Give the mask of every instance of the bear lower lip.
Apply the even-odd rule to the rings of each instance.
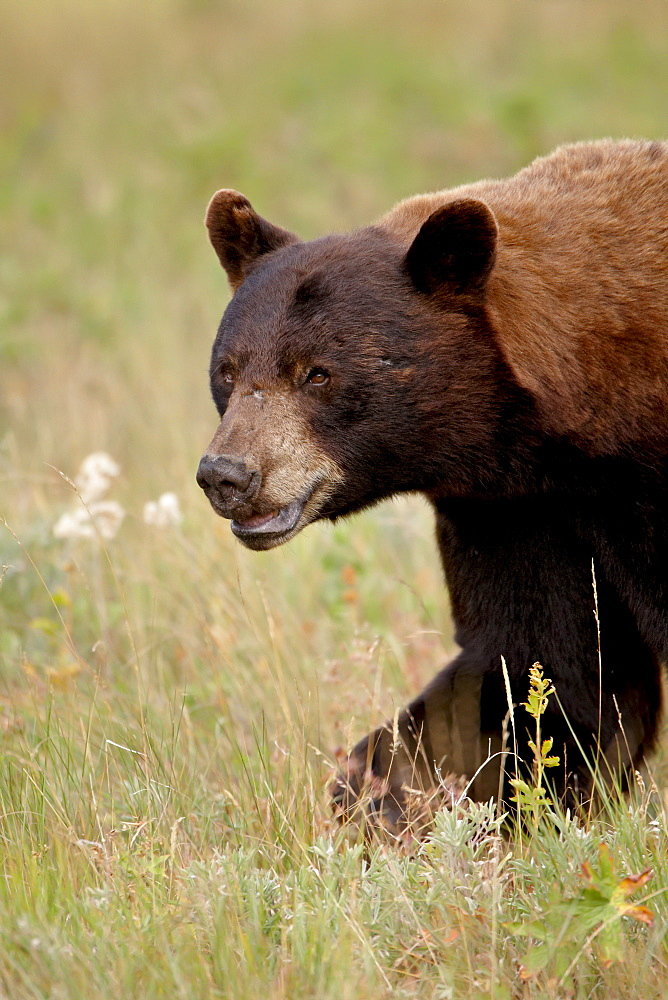
[[[278,514],[278,511],[271,511],[270,513],[249,518],[242,521],[236,521],[235,523],[244,530],[257,530],[276,518]]]
[[[262,535],[280,535],[292,530],[297,523],[304,507],[304,501],[298,500],[291,503],[277,511],[273,511],[266,515],[261,515],[242,521],[231,520],[231,528],[234,534],[241,539]]]

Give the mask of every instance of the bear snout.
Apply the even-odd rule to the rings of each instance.
[[[240,507],[252,501],[259,491],[262,477],[260,471],[250,469],[243,461],[233,456],[220,455],[216,457],[205,453],[200,462],[196,478],[199,485],[203,490],[216,510],[225,517],[234,517]]]

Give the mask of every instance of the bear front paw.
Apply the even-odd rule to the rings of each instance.
[[[463,796],[465,780],[452,775],[436,778],[427,787],[416,771],[405,773],[405,766],[392,769],[388,775],[377,774],[364,758],[353,753],[345,759],[342,770],[333,776],[328,788],[334,817],[352,838],[363,837],[366,842],[377,841],[408,846],[424,839],[430,830],[435,812],[443,808],[452,808]]]

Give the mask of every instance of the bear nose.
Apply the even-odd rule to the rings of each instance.
[[[217,456],[203,455],[199,465],[197,475],[197,482],[204,491],[215,490],[225,502],[237,500],[247,500],[258,490],[260,483],[260,473],[249,469],[242,460],[229,456]]]

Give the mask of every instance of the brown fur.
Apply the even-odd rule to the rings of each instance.
[[[507,360],[520,383],[538,400],[548,431],[572,435],[594,454],[650,438],[664,440],[668,431],[668,293],[665,277],[668,254],[668,147],[665,143],[628,141],[606,141],[562,147],[506,180],[484,181],[403,201],[378,222],[407,248],[426,219],[440,206],[465,198],[481,199],[493,212],[499,228],[497,259],[488,284],[486,300],[488,312]]]
[[[408,199],[367,229],[305,243],[257,215],[243,196],[226,190],[214,195],[206,217],[211,240],[235,290],[212,350],[211,388],[222,422],[200,467],[199,483],[243,543],[258,550],[283,543],[315,519],[342,517],[399,492],[420,492],[431,501],[460,652],[392,724],[367,736],[354,749],[333,792],[337,806],[345,815],[364,809],[399,829],[413,791],[437,787],[439,775],[452,771],[471,779],[470,794],[486,799],[504,785],[503,741],[508,689],[500,667],[503,655],[513,702],[526,700],[529,667],[539,660],[554,682],[561,704],[551,701],[543,723],[563,764],[550,776],[571,802],[591,788],[590,759],[623,778],[655,744],[662,703],[660,665],[668,655],[668,147],[663,142],[605,141],[561,148],[508,180],[487,181]],[[527,728],[520,720],[516,734],[520,758],[531,759]],[[596,574],[600,631],[593,616],[592,565]],[[311,384],[312,371],[326,371],[323,384]]]
[[[341,481],[342,475],[335,462],[317,446],[292,395],[271,389],[248,389],[236,393],[206,452],[207,457],[225,454],[244,455],[247,463],[265,470],[260,493],[253,498],[255,512],[281,508],[299,496],[309,494],[309,499],[295,532],[313,518],[335,484]]]
[[[257,257],[297,241],[297,237],[289,232],[257,218],[247,198],[232,189],[221,189],[213,196],[207,209],[205,223],[209,231],[211,242],[227,272],[231,287],[235,290],[242,284],[249,272],[250,267]]]

